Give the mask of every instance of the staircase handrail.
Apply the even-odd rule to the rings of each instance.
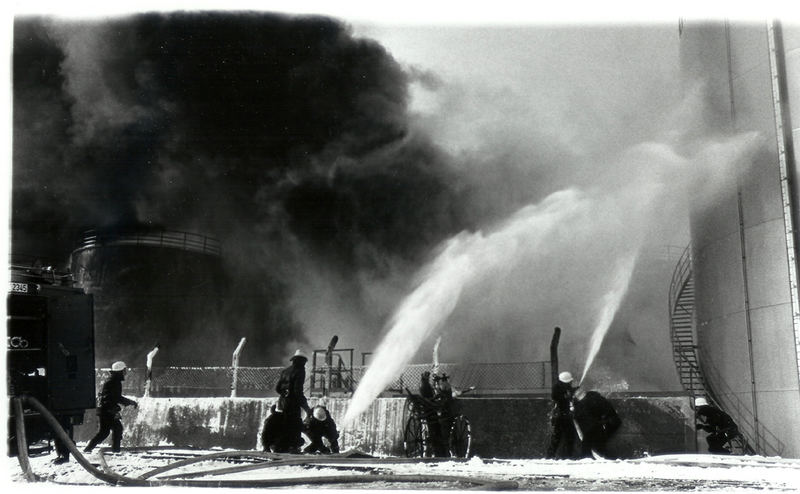
[[[669,304],[670,314],[672,314],[678,299],[680,292],[683,288],[686,281],[691,274],[692,259],[691,244],[689,244],[684,250],[679,259],[673,272],[669,292]]]

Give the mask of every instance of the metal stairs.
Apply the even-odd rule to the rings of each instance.
[[[682,387],[693,396],[706,395],[706,384],[702,374],[699,369],[697,354],[697,345],[695,344],[694,311],[695,298],[694,283],[691,270],[691,250],[688,246],[682,254],[674,271],[669,293],[670,325],[670,332],[673,351],[673,357]]]
[[[783,453],[785,446],[781,440],[758,421],[726,383],[723,377],[710,360],[704,355],[702,371],[698,357],[699,348],[696,343],[695,310],[695,290],[692,268],[691,246],[689,244],[682,254],[674,270],[669,292],[670,336],[673,348],[673,357],[682,387],[693,397],[704,396],[714,405],[730,414],[738,423],[740,432],[739,436],[731,440],[730,444],[735,454],[761,454],[771,456],[779,456]]]

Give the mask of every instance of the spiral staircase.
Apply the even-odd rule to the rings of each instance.
[[[699,366],[695,341],[694,312],[695,297],[694,286],[691,268],[691,248],[687,247],[679,259],[672,277],[669,293],[670,321],[670,333],[673,351],[673,357],[682,387],[693,396],[706,396],[706,384]]]
[[[738,424],[741,435],[731,443],[735,453],[744,454],[760,454],[770,456],[780,456],[785,448],[783,442],[754,417],[752,413],[730,388],[721,374],[697,344],[695,314],[695,286],[692,271],[691,244],[683,252],[676,265],[671,281],[669,293],[670,334],[673,352],[673,358],[681,384],[685,391],[694,397],[703,396],[712,404],[731,415]]]

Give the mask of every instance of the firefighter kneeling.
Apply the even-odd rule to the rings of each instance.
[[[325,407],[319,405],[313,408],[311,415],[307,416],[304,422],[304,432],[310,440],[310,445],[303,450],[304,453],[312,453],[319,452],[325,454],[332,453],[339,453],[338,439],[339,435],[336,425]],[[330,443],[330,448],[326,447],[323,441],[323,437]]]

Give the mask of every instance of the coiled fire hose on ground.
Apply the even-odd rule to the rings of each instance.
[[[58,421],[36,398],[28,396],[12,397],[12,405],[15,417],[19,464],[27,480],[32,481],[40,480],[32,470],[27,453],[23,413],[23,404],[38,411],[57,436],[67,447],[78,463],[92,475],[100,480],[113,485],[142,487],[159,486],[204,487],[282,487],[306,485],[351,484],[382,482],[396,483],[451,482],[473,484],[477,490],[512,490],[519,487],[515,481],[502,481],[473,477],[442,475],[409,475],[375,474],[324,476],[237,480],[184,480],[173,477],[161,480],[150,480],[146,478],[170,469],[215,458],[226,457],[247,456],[274,459],[283,457],[274,454],[251,451],[232,451],[212,453],[181,461],[151,471],[138,478],[121,475],[109,470],[104,471],[96,467],[84,456],[61,426]],[[330,463],[331,459],[315,458],[288,457],[274,462],[265,461],[263,466],[293,465],[315,463]],[[244,470],[244,466],[200,472],[193,472],[187,476],[211,475]],[[355,463],[365,463],[369,461],[383,463],[379,458],[363,460]],[[247,469],[254,469],[254,465],[247,465]],[[449,461],[452,459],[442,459],[438,461]],[[353,463],[352,459],[346,463]]]

